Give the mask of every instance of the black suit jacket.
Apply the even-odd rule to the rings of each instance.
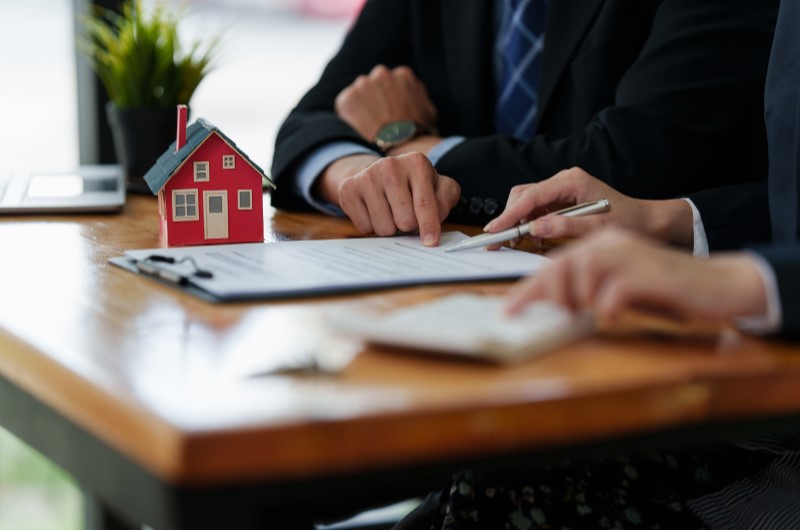
[[[512,185],[542,180],[565,168],[580,166],[621,191],[642,198],[668,198],[719,186],[766,178],[766,144],[763,120],[763,85],[779,0],[559,0],[551,2],[547,20],[537,137],[524,143],[494,133],[492,116],[495,100],[492,71],[493,6],[485,0],[369,0],[338,53],[329,63],[317,85],[307,93],[285,121],[277,137],[272,171],[279,189],[273,193],[273,205],[280,208],[303,208],[303,200],[293,192],[294,167],[314,148],[338,139],[369,145],[334,114],[334,97],[360,74],[368,73],[375,64],[409,65],[424,82],[439,112],[439,131],[444,135],[464,135],[468,139],[445,155],[437,165],[439,173],[455,178],[462,186],[462,203],[451,215],[450,220],[481,224],[494,217],[487,206],[495,200],[502,209]],[[713,217],[713,207],[702,213]]]
[[[774,240],[782,245],[756,249],[769,263],[774,271],[781,300],[783,320],[781,333],[795,338],[800,337],[800,244],[800,139],[800,31],[800,2],[782,2],[769,68],[765,100],[770,162],[769,175],[769,200]]]
[[[783,243],[800,241],[800,124],[800,30],[800,2],[782,2],[779,21],[769,67],[766,96],[766,120],[768,132],[770,164],[769,173],[770,208],[774,240]]]

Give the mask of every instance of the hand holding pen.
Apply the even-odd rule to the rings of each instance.
[[[546,240],[556,240],[577,238],[606,226],[615,226],[681,247],[694,248],[694,216],[691,203],[685,199],[653,200],[637,199],[623,194],[579,168],[573,168],[561,172],[540,182],[516,186],[511,190],[505,210],[486,227],[485,231],[497,231],[514,227],[522,219],[536,218],[532,223],[534,237]],[[613,208],[600,215],[544,215],[554,205],[580,204],[605,198]]]
[[[495,233],[487,233],[464,240],[446,249],[445,252],[455,252],[472,249],[486,247],[520,238],[530,233],[531,222],[518,225],[512,228]],[[603,213],[610,211],[610,203],[606,198],[594,201],[588,202],[569,207],[552,213],[552,215],[560,215],[568,217],[575,217]]]

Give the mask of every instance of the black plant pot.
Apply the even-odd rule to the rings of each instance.
[[[117,159],[126,172],[127,188],[129,192],[148,194],[152,193],[145,182],[143,177],[176,138],[177,111],[173,108],[153,109],[122,109],[109,102],[106,107],[107,118],[112,133],[114,146]]]

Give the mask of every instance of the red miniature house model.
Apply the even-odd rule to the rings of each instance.
[[[178,108],[177,139],[148,172],[144,178],[151,191],[158,197],[161,241],[168,246],[255,242],[264,241],[262,181],[272,184],[261,168],[248,158],[228,137],[207,121],[199,119],[186,129],[187,108],[181,104]]]

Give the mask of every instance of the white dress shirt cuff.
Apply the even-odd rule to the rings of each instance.
[[[782,322],[782,310],[780,302],[780,297],[776,278],[773,269],[763,257],[756,253],[750,252],[749,254],[757,260],[758,268],[762,280],[766,297],[767,313],[762,315],[752,315],[735,319],[734,324],[737,328],[751,334],[763,335],[776,332],[780,329]]]
[[[355,143],[347,142],[332,142],[312,151],[299,166],[297,172],[297,177],[294,182],[296,193],[300,195],[312,206],[321,212],[336,216],[343,216],[343,213],[339,207],[326,201],[321,200],[312,194],[312,189],[316,180],[330,164],[339,159],[349,156],[361,154],[371,154],[381,156],[378,152]]]
[[[447,154],[452,149],[464,141],[466,137],[460,136],[451,136],[442,139],[437,145],[430,149],[427,156],[432,165],[436,166],[443,156]]]
[[[694,238],[693,255],[697,257],[709,257],[709,250],[707,237],[701,216],[699,211],[693,202],[689,198],[684,198],[689,204],[692,210],[693,222],[693,230]]]

